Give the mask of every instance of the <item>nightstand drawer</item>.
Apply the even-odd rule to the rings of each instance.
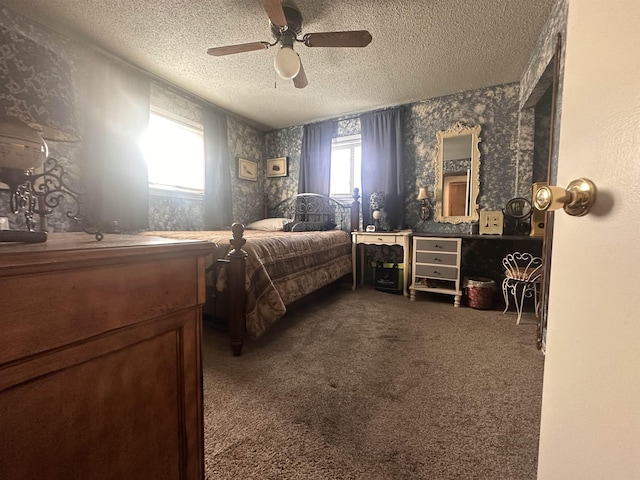
[[[423,277],[443,279],[458,280],[458,269],[454,267],[441,266],[435,265],[423,265],[417,264],[415,267],[415,277]]]
[[[454,252],[454,253],[458,251],[458,245],[459,241],[454,239],[419,239],[415,238],[415,245],[416,251],[431,251]]]
[[[457,259],[458,257],[456,253],[450,253],[428,252],[416,251],[416,262],[423,264],[446,265],[450,265],[455,266],[457,263]]]
[[[402,238],[392,234],[380,234],[376,235],[363,235],[359,236],[359,243],[370,244],[382,244],[387,245],[394,244],[397,242],[402,245]]]

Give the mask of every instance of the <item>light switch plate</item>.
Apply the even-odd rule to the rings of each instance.
[[[503,230],[504,217],[502,211],[494,211],[484,210],[480,212],[479,233],[483,235],[503,235]]]
[[[9,228],[9,222],[8,217],[0,217],[0,230],[8,230]]]

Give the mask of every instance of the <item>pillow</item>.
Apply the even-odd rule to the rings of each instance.
[[[314,221],[316,222],[309,221],[307,222],[302,221],[298,222],[291,222],[285,225],[284,228],[285,231],[299,232],[308,231],[321,231],[332,230],[336,228],[336,224],[330,221]]]
[[[292,219],[286,218],[268,218],[266,219],[258,220],[246,226],[245,229],[251,230],[274,231],[283,231],[285,224],[290,223]]]

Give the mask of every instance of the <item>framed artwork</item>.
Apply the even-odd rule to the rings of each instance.
[[[252,161],[241,158],[238,158],[238,178],[253,181],[257,181],[258,176],[257,167],[257,163]]]
[[[288,176],[288,157],[280,157],[278,158],[272,158],[267,160],[267,178],[278,177],[284,177]]]

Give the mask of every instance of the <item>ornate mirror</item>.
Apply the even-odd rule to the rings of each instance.
[[[446,130],[437,132],[438,150],[436,161],[436,181],[435,186],[436,200],[434,221],[455,224],[479,220],[477,199],[479,191],[480,152],[478,146],[480,139],[480,125],[469,127],[459,122]]]

